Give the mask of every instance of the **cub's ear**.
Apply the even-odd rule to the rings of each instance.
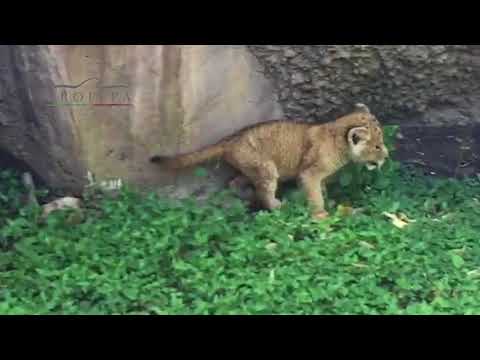
[[[366,113],[371,114],[370,110],[365,104],[361,103],[357,103],[356,105],[355,103],[355,111],[359,112],[363,112]]]
[[[370,137],[370,134],[368,128],[364,127],[356,127],[349,130],[347,135],[348,139],[348,143],[352,146],[355,146],[362,142],[368,141]]]

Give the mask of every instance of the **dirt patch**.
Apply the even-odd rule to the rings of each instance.
[[[444,127],[423,125],[419,126],[410,125],[401,128],[397,144],[396,159],[406,164],[410,164],[418,168],[423,169],[426,175],[434,175],[461,178],[470,176],[474,176],[480,172],[480,125],[456,126]]]

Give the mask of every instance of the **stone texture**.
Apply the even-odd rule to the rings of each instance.
[[[37,182],[45,184],[60,191],[74,193],[80,192],[87,180],[83,176],[86,170],[78,157],[79,149],[75,140],[76,136],[71,112],[67,108],[47,106],[55,96],[54,83],[61,78],[53,55],[47,46],[17,46],[0,45],[0,167],[14,167],[33,173]]]
[[[361,102],[368,104],[386,122],[405,124],[410,123],[417,125],[422,124],[438,125],[480,122],[478,100],[480,93],[480,47],[476,45],[281,45],[250,45],[249,48],[261,62],[266,76],[273,81],[280,101],[288,118],[294,119],[299,118],[311,121],[323,121],[339,115],[349,110],[354,103]]]
[[[261,73],[256,59],[244,46],[176,45],[50,45],[46,46],[2,46],[0,56],[2,63],[0,117],[1,129],[0,148],[6,149],[4,158],[26,161],[48,186],[59,187],[73,181],[78,185],[83,181],[88,169],[98,181],[119,178],[130,184],[143,186],[185,185],[189,190],[202,192],[227,173],[224,168],[212,170],[210,177],[201,179],[188,176],[191,172],[176,174],[162,172],[157,165],[148,162],[152,154],[170,155],[194,150],[217,141],[244,126],[282,116],[281,108],[275,101],[271,84]]]
[[[56,45],[50,46],[57,55],[57,61],[62,64],[63,78],[70,83],[77,84],[89,78],[97,78],[98,82],[92,81],[82,87],[82,93],[94,91],[99,82],[103,86],[123,84],[127,86],[117,98],[130,102],[132,106],[102,107],[73,107],[72,110],[82,146],[82,155],[89,169],[99,178],[119,177],[130,183],[146,186],[182,184],[196,191],[221,175],[223,171],[213,172],[213,178],[199,179],[188,176],[191,172],[170,174],[162,173],[157,166],[147,161],[152,154],[172,155],[195,150],[219,140],[244,126],[282,116],[281,109],[274,99],[272,86],[259,71],[256,59],[244,46],[214,46],[204,45],[186,46],[138,45],[100,46]],[[107,100],[111,90],[105,89]]]

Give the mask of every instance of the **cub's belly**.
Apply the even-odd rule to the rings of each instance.
[[[283,181],[287,181],[297,177],[298,175],[299,163],[300,162],[295,159],[291,159],[290,161],[287,159],[279,159],[281,160],[276,159],[276,161],[274,161],[276,165],[279,177],[279,180]]]

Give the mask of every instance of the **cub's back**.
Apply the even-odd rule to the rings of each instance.
[[[244,131],[239,137],[236,146],[252,148],[266,161],[273,160],[275,163],[278,171],[281,178],[287,178],[295,176],[301,161],[304,148],[305,140],[307,131],[310,125],[306,123],[302,123],[285,121],[276,121],[263,124]]]

